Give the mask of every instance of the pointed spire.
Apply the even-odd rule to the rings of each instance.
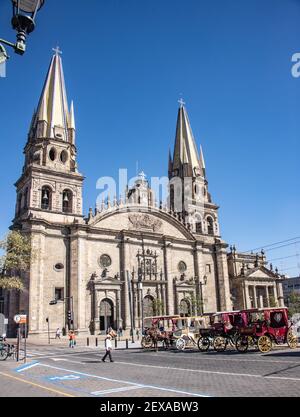
[[[75,102],[71,101],[71,105],[68,121],[68,127],[69,129],[73,129],[76,130],[75,124],[74,107],[74,103]]]
[[[69,114],[65,83],[61,57],[56,49],[55,54],[52,58],[37,109],[34,125],[35,129],[41,121],[46,125],[46,129],[38,129],[37,133],[37,137],[55,138],[67,141],[69,140],[68,133],[68,127],[69,127],[75,130],[74,107],[72,106]]]
[[[178,112],[174,153],[173,160],[173,171],[179,170],[178,171],[179,176],[195,176],[196,171],[198,172],[200,168],[201,175],[203,171],[199,157],[195,141],[189,120],[188,115],[184,106],[183,100],[179,100],[180,106]]]
[[[202,146],[200,144],[200,157],[199,162],[201,170],[202,168],[203,176],[206,177],[206,170],[204,157],[203,152]]]

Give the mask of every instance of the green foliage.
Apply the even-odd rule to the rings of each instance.
[[[278,304],[275,297],[272,295],[270,295],[269,298],[269,303],[271,308],[279,307],[278,306]]]
[[[154,299],[153,302],[154,315],[162,315],[164,311],[164,302],[160,299],[156,298],[158,299]]]
[[[33,252],[31,248],[31,242],[29,237],[20,233],[19,231],[11,231],[0,243],[0,247],[5,253],[0,258],[0,288],[8,290],[16,289],[22,291],[24,287],[21,277],[23,273],[29,270],[33,256]]]
[[[300,313],[300,294],[294,291],[292,291],[289,297],[288,306],[289,312],[289,316],[291,317],[295,314]]]
[[[193,293],[189,296],[185,298],[190,302],[192,311],[193,312],[195,313],[198,312],[198,315],[202,310],[203,312],[203,302],[200,297],[196,296]]]

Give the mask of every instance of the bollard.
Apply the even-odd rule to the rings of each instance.
[[[98,340],[97,336],[95,340],[96,344],[96,348],[98,345]]]
[[[128,339],[126,339],[126,349],[128,349]]]
[[[89,337],[87,337],[87,346],[89,346]]]
[[[115,339],[115,348],[117,348],[117,339]]]

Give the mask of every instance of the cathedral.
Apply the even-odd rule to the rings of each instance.
[[[169,156],[168,174],[170,182],[168,204],[158,202],[143,171],[139,174],[132,188],[126,188],[124,198],[103,201],[95,210],[90,209],[87,216],[83,215],[82,193],[84,178],[77,164],[76,131],[73,101],[69,108],[60,54],[56,52],[52,58],[37,108],[33,116],[24,152],[25,160],[21,176],[16,183],[17,199],[12,229],[21,231],[31,237],[34,254],[30,269],[24,277],[25,292],[8,294],[7,314],[13,327],[12,316],[17,313],[27,313],[29,335],[42,335],[57,328],[73,328],[80,334],[98,334],[111,326],[116,329],[122,327],[125,331],[142,327],[142,318],[147,316],[180,314],[186,316],[233,309],[283,305],[282,284],[283,277],[267,265],[265,254],[239,254],[233,246],[228,252],[228,245],[221,238],[218,217],[218,208],[209,192],[202,147],[198,151],[184,103],[179,105],[173,154]],[[182,190],[181,197],[176,199],[178,186]]]

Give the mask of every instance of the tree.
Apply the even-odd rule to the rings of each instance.
[[[300,294],[294,291],[292,291],[288,299],[289,316],[291,317],[295,314],[300,313]]]
[[[15,289],[21,291],[25,288],[21,276],[29,270],[33,255],[30,238],[18,231],[11,231],[0,243],[0,248],[5,252],[0,258],[0,288],[8,290],[12,290]]]
[[[194,293],[191,293],[191,295],[185,298],[190,302],[191,308],[193,313],[194,311],[195,313],[196,314],[200,314],[198,313],[203,312],[203,304],[204,304],[200,297],[194,295]]]
[[[278,306],[278,304],[275,297],[272,295],[270,295],[269,298],[269,304],[271,308],[279,307]]]
[[[157,315],[162,315],[164,311],[164,302],[160,299],[158,298],[153,300],[153,306],[154,314]]]

